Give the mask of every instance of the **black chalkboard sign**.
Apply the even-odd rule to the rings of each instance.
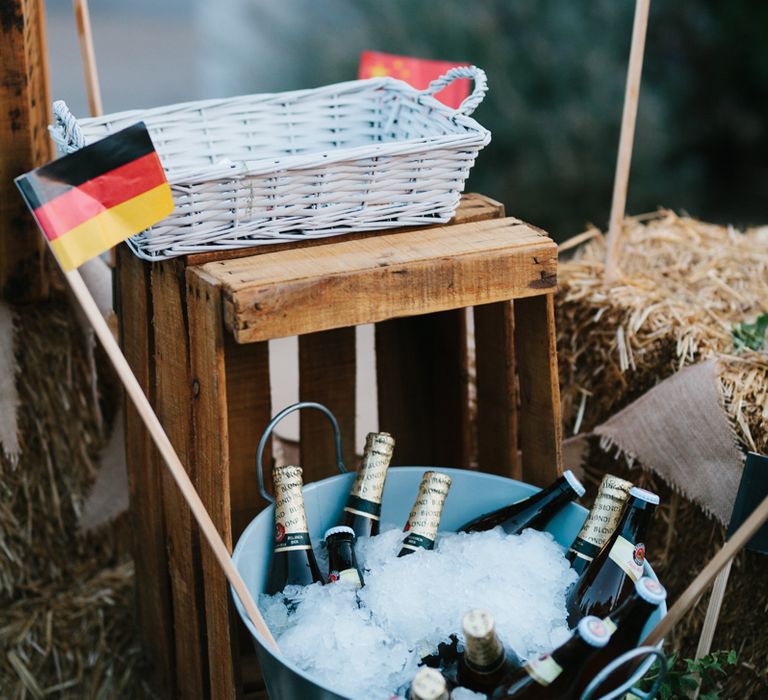
[[[747,457],[727,533],[728,539],[737,529],[752,513],[768,494],[768,456],[750,452]],[[747,549],[768,555],[768,523],[765,523],[757,532],[746,545]]]

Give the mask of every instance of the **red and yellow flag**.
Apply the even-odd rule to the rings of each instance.
[[[442,76],[451,68],[470,65],[466,63],[455,63],[444,61],[414,58],[373,51],[366,51],[361,54],[359,66],[358,77],[362,79],[390,76],[404,81],[419,90],[425,89],[431,81]],[[458,79],[435,95],[436,99],[453,108],[457,108],[470,93],[470,81],[466,79]]]
[[[140,122],[134,125],[17,178],[16,183],[63,269],[69,271],[168,216],[174,206],[166,176],[145,125]]]

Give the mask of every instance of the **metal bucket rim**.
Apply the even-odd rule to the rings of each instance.
[[[506,483],[511,481],[523,487],[531,493],[538,492],[540,488],[518,480],[494,474],[457,468],[417,466],[395,466],[390,473],[402,472],[409,473],[416,472],[420,474],[428,470],[438,470],[452,476],[456,474],[464,476],[470,475],[474,478],[488,482]],[[276,661],[310,682],[320,687],[325,687],[312,679],[311,675],[282,655],[276,653],[251,623],[234,589],[230,585],[230,590],[240,617],[252,636],[264,652],[268,654]],[[257,529],[264,518],[271,517],[274,505],[270,504],[255,516],[241,534],[231,556],[235,566],[239,571],[239,561],[252,531]],[[353,478],[354,471],[341,474],[337,474],[305,485],[302,491],[306,494],[330,482]],[[639,681],[648,672],[654,660],[650,658],[638,666],[633,676]],[[644,574],[658,580],[647,559],[644,564]],[[571,505],[582,511],[585,517],[589,511],[578,503],[572,502]],[[660,606],[662,617],[667,613],[666,602],[662,602]],[[257,601],[262,591],[251,591]],[[663,647],[664,639],[657,644],[659,649]],[[335,693],[333,689],[327,689]]]

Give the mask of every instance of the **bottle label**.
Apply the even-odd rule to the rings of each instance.
[[[571,549],[576,555],[588,560],[592,560],[612,535],[618,523],[632,483],[608,474],[602,481],[594,504]]]
[[[302,470],[298,467],[282,467],[275,470],[275,517],[274,550],[282,552],[286,551],[311,549],[302,491]]]
[[[404,529],[408,534],[403,543],[403,547],[415,550],[420,548],[433,549],[444,505],[451,483],[451,478],[438,472],[427,472],[422,479],[418,494]]]
[[[384,486],[389,465],[391,459],[394,442],[390,436],[383,434],[370,433],[367,438],[363,461],[356,475],[345,510],[374,519],[378,519]]]
[[[340,571],[336,570],[329,573],[328,579],[328,583],[339,582],[351,584],[358,588],[362,588],[362,582],[358,571],[354,567]]]
[[[524,667],[527,672],[536,683],[543,686],[548,686],[557,679],[564,669],[559,665],[551,655],[546,655],[535,660],[528,662]]]
[[[609,552],[609,558],[622,568],[622,569],[635,583],[643,574],[643,567],[645,559],[645,545],[642,543],[634,544],[620,535]]]
[[[347,503],[344,509],[345,511],[374,520],[380,520],[381,503],[370,501],[351,494],[348,498]]]

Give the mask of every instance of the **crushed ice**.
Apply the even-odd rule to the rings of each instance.
[[[404,533],[393,528],[374,538],[361,538],[356,545],[357,556],[365,571],[365,587],[359,590],[341,583],[323,586],[318,584],[286,592],[299,603],[289,614],[282,595],[260,597],[260,605],[284,655],[318,682],[345,697],[376,700],[387,700],[399,690],[402,694],[417,670],[420,658],[434,651],[440,642],[448,642],[451,634],[458,635],[461,643],[460,622],[465,611],[478,606],[492,612],[500,638],[522,658],[550,650],[563,642],[569,635],[566,619],[565,592],[577,576],[550,534],[529,529],[513,537],[498,528],[489,532],[468,534],[440,533],[435,551],[422,551],[397,559]]]

